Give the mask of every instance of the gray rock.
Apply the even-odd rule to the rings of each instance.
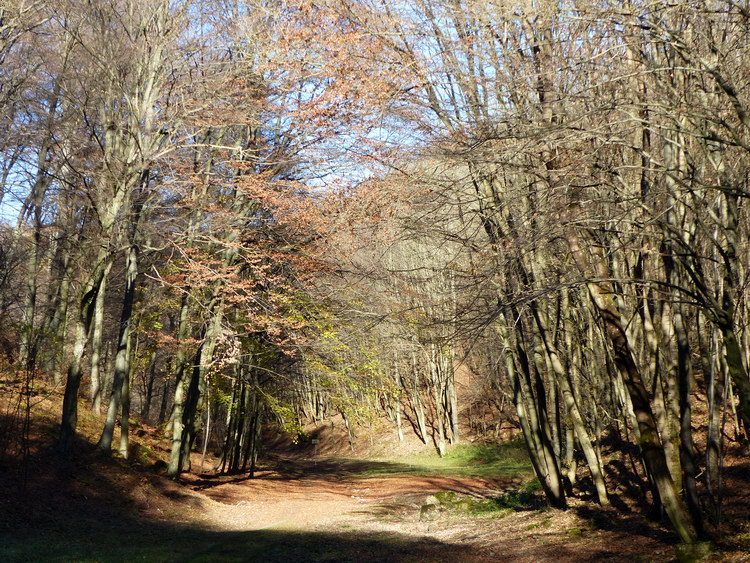
[[[438,512],[438,504],[436,503],[434,504],[425,504],[421,507],[420,512],[420,521],[433,521],[437,518]]]

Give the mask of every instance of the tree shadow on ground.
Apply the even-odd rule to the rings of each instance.
[[[750,512],[750,462],[745,459],[741,449],[737,448],[732,453],[735,457],[734,463],[723,468],[723,495],[721,524],[716,529],[717,540],[716,544],[722,551],[741,554],[746,558],[750,552],[750,524],[747,519]]]
[[[240,532],[209,529],[195,523],[195,516],[200,516],[203,500],[188,489],[121,460],[105,457],[82,442],[77,445],[78,457],[73,461],[58,456],[52,451],[40,452],[32,458],[34,470],[25,488],[18,485],[16,471],[0,471],[0,558],[3,562],[28,561],[281,561],[415,561],[471,560],[466,547],[403,534],[349,530],[296,531],[281,529],[267,529]]]
[[[334,476],[339,479],[350,478],[358,476],[369,476],[414,473],[424,469],[419,466],[405,463],[375,461],[344,458],[331,458],[319,460],[278,459],[271,465],[277,474],[277,478],[285,479],[297,477],[312,476]]]
[[[454,474],[450,469],[442,470],[415,464],[375,461],[341,458],[316,460],[284,459],[272,459],[261,462],[256,470],[256,476],[251,478],[247,474],[237,475],[221,475],[201,474],[194,484],[196,489],[202,490],[228,483],[236,483],[250,479],[291,481],[308,479],[327,480],[338,482],[352,480],[364,477],[383,477],[399,475],[417,475],[425,477],[437,477]]]
[[[677,544],[679,540],[675,534],[658,523],[650,521],[639,514],[624,514],[611,509],[604,509],[596,505],[580,505],[573,508],[577,515],[587,520],[592,528],[605,531],[626,534],[630,536],[640,536],[650,538],[669,545]],[[615,506],[623,502],[615,495],[610,496]]]
[[[337,482],[351,480],[365,476],[371,477],[376,476],[400,475],[425,472],[419,466],[397,463],[342,459],[308,460],[299,460],[275,459],[271,458],[260,462],[254,477],[250,477],[248,473],[229,475],[215,475],[204,473],[191,483],[196,490],[204,490],[229,483],[237,483],[249,480],[290,481],[297,481],[309,479]]]
[[[76,527],[37,529],[16,533],[11,537],[0,537],[0,551],[3,555],[3,561],[171,561],[189,562],[260,561],[266,562],[327,561],[465,561],[468,555],[466,547],[393,533],[366,533],[351,531],[313,531],[307,532],[269,529],[265,530],[238,532],[214,531],[159,522],[139,522],[128,519],[115,519],[108,525],[79,520]]]
[[[359,477],[375,477],[395,475],[414,475],[439,477],[445,475],[470,477],[504,479],[516,477],[520,474],[530,474],[531,470],[530,462],[525,458],[493,456],[480,452],[461,460],[462,465],[422,464],[418,460],[401,462],[369,460],[341,457],[317,459],[308,459],[273,457],[268,458],[261,469],[267,469],[272,472],[265,474],[263,478],[291,479],[309,477],[330,476],[339,480],[352,479]],[[491,471],[478,471],[485,466],[490,467]],[[476,472],[463,470],[477,468]],[[505,465],[493,465],[501,462]]]
[[[201,475],[196,478],[190,477],[189,485],[194,490],[204,492],[219,502],[228,503],[232,500],[215,492],[216,487],[254,481],[261,489],[263,481],[289,484],[288,494],[307,494],[308,487],[313,486],[322,491],[349,495],[357,490],[350,488],[373,478],[395,496],[411,495],[415,499],[434,493],[450,491],[480,499],[514,491],[520,485],[521,479],[504,476],[490,477],[457,476],[448,471],[430,471],[429,467],[401,463],[331,458],[323,460],[289,460],[285,459],[267,460],[259,468],[254,479],[244,475]]]

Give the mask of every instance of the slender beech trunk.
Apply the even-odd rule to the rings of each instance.
[[[402,376],[402,384],[409,392],[409,399],[414,417],[414,428],[420,440],[427,445],[427,430],[423,402],[419,385],[419,366],[416,357],[416,353],[411,353],[411,376],[407,382],[404,381],[404,376]]]
[[[178,340],[178,348],[175,359],[176,377],[173,410],[171,419],[172,433],[172,441],[167,476],[177,479],[182,469],[180,456],[183,431],[183,414],[185,398],[187,388],[186,365],[187,356],[185,348],[185,342],[189,333],[189,296],[186,289],[182,297],[177,330]]]
[[[128,459],[129,455],[129,435],[130,411],[131,403],[130,384],[132,380],[132,370],[134,362],[131,361],[130,350],[130,338],[128,341],[127,353],[128,352],[128,368],[122,382],[121,395],[121,426],[119,448],[119,453],[124,459]],[[137,355],[137,341],[134,355]]]
[[[698,472],[695,460],[694,445],[692,431],[692,417],[690,400],[693,378],[690,350],[687,331],[684,324],[683,307],[681,303],[676,303],[674,307],[674,325],[678,350],[678,369],[679,403],[680,460],[683,474],[683,482],[688,508],[699,533],[703,534],[703,521],[700,502],[697,489],[696,476]]]
[[[605,326],[605,331],[613,350],[614,360],[630,396],[640,432],[640,445],[644,461],[648,471],[654,481],[664,508],[682,541],[693,544],[698,538],[698,533],[673,481],[668,466],[664,448],[658,433],[656,421],[650,403],[648,393],[632,354],[630,345],[614,300],[612,291],[605,282],[588,281],[586,285],[590,296]],[[586,278],[591,279],[590,268],[574,225],[569,221],[565,229],[566,236],[570,251],[580,271]],[[596,276],[601,279],[610,278],[604,258],[598,256],[595,260]],[[569,212],[574,217],[578,207],[571,204]]]
[[[103,345],[102,341],[104,320],[106,288],[108,279],[109,272],[111,268],[112,262],[109,262],[106,268],[99,287],[94,308],[94,314],[91,339],[91,361],[90,384],[90,393],[91,407],[94,412],[98,414],[101,410],[101,404],[102,388],[100,375],[101,369],[101,360]]]
[[[403,442],[404,437],[402,415],[401,393],[397,391],[394,402],[395,418],[399,442]],[[393,378],[396,390],[401,383],[401,377],[399,372],[398,361],[394,361]]]
[[[459,416],[458,411],[458,400],[455,379],[455,375],[453,363],[453,354],[451,354],[447,361],[446,369],[448,370],[446,382],[446,401],[448,406],[451,434],[451,444],[454,445],[460,442]]]
[[[750,388],[750,378],[744,362],[744,355],[739,342],[735,328],[735,306],[733,293],[736,285],[737,242],[739,227],[739,196],[734,192],[724,191],[721,209],[721,213],[726,243],[722,253],[723,263],[723,286],[721,300],[721,310],[716,313],[718,325],[722,333],[728,371],[739,397],[738,412],[743,425],[746,447],[750,447]]]
[[[573,393],[569,379],[556,348],[549,337],[546,319],[536,307],[532,305],[532,311],[535,318],[541,339],[545,346],[554,373],[561,388],[564,401],[572,420],[575,433],[583,451],[596,489],[599,502],[603,505],[609,504],[602,463],[593,446]]]
[[[692,417],[690,399],[693,376],[690,345],[684,318],[684,307],[681,296],[675,288],[685,286],[687,281],[684,270],[677,268],[679,261],[675,251],[683,244],[694,247],[692,239],[696,228],[688,220],[684,202],[678,196],[680,187],[674,179],[674,175],[689,176],[684,151],[685,142],[682,133],[672,133],[675,138],[666,143],[663,150],[665,163],[671,173],[666,175],[665,181],[668,188],[668,210],[665,217],[670,228],[663,242],[662,257],[666,279],[671,288],[671,302],[665,302],[662,321],[664,326],[663,333],[667,342],[674,340],[676,347],[676,361],[671,370],[676,377],[670,383],[674,398],[669,405],[676,405],[677,412],[672,412],[675,429],[670,428],[670,436],[677,435],[678,459],[681,471],[680,480],[676,480],[676,486],[684,489],[688,509],[698,534],[704,535],[702,511],[697,489],[696,478],[698,471],[696,466],[692,430]]]
[[[437,451],[441,457],[445,455],[446,451],[446,442],[445,429],[446,417],[444,401],[444,374],[442,370],[441,359],[441,352],[438,345],[432,343],[429,347],[429,366],[435,411],[434,427],[435,431],[434,438]]]
[[[94,266],[85,283],[79,299],[72,356],[68,368],[62,408],[60,433],[58,441],[58,448],[65,454],[69,454],[72,449],[78,417],[78,397],[82,372],[82,362],[89,334],[94,311],[95,303],[104,273],[107,267],[109,255],[108,242],[102,242]]]
[[[149,421],[151,410],[151,405],[154,395],[154,387],[156,380],[156,368],[157,364],[156,357],[156,350],[151,351],[148,363],[148,378],[146,384],[146,390],[141,407],[140,415],[143,420],[147,422]]]
[[[235,378],[232,385],[232,394],[229,402],[227,406],[226,429],[221,457],[217,466],[219,473],[224,474],[227,472],[227,466],[231,466],[232,461],[231,454],[234,448],[234,444],[237,439],[237,433],[238,417],[236,413],[239,407],[238,396],[240,394],[242,385],[241,374],[241,366],[237,365],[234,368]]]
[[[210,318],[201,344],[195,355],[195,361],[191,369],[191,375],[182,412],[182,434],[179,446],[179,453],[178,472],[188,468],[190,463],[190,452],[199,429],[200,423],[198,416],[206,380],[207,372],[213,359],[216,346],[220,332],[223,316],[221,303],[215,298],[209,309]]]
[[[115,425],[118,414],[122,414],[121,423],[121,436],[127,433],[124,409],[125,404],[129,405],[129,388],[130,370],[131,340],[133,317],[133,308],[135,300],[136,280],[138,269],[138,249],[133,240],[127,249],[126,268],[126,279],[120,323],[117,351],[115,356],[115,360],[113,384],[104,428],[98,444],[98,448],[110,453]]]
[[[548,437],[545,438],[543,430],[539,423],[537,411],[533,399],[529,399],[531,391],[527,378],[516,370],[515,359],[507,328],[502,323],[497,325],[504,351],[506,370],[513,386],[513,400],[532,464],[549,504],[557,508],[565,508],[567,504],[562,476],[554,456]],[[525,359],[526,367],[521,370],[528,371],[528,361]],[[524,360],[519,357],[519,361],[523,364]]]
[[[724,378],[717,375],[717,371],[721,371],[718,360],[719,340],[717,328],[708,324],[705,331],[710,333],[710,342],[707,346],[705,341],[701,339],[701,353],[704,369],[709,373],[705,376],[706,382],[706,393],[708,401],[708,413],[706,454],[706,484],[713,512],[713,520],[716,525],[721,519],[722,480],[721,473],[722,449],[721,413],[724,394]],[[701,324],[698,320],[699,336],[701,333]]]
[[[157,421],[157,426],[161,427],[164,422],[166,421],[169,404],[169,391],[170,383],[169,378],[165,376],[163,382],[161,394],[160,405]],[[166,428],[169,428],[168,424]]]
[[[207,400],[206,407],[206,420],[203,431],[204,435],[203,444],[200,467],[199,472],[203,473],[204,466],[207,450],[211,429],[211,408],[210,400]]]
[[[666,306],[658,307],[650,297],[648,285],[644,284],[643,294],[639,308],[646,348],[646,356],[648,360],[646,375],[641,374],[647,382],[650,376],[653,399],[653,409],[658,431],[662,440],[670,473],[677,489],[681,489],[681,470],[679,456],[679,433],[675,425],[678,415],[675,405],[676,374],[670,367],[673,363],[669,355],[669,345],[672,335],[670,307]],[[645,252],[641,268],[645,270],[648,264]],[[656,326],[661,327],[661,334],[657,331]]]
[[[42,169],[39,173],[41,179],[36,182],[32,189],[33,223],[32,245],[27,264],[27,288],[23,312],[23,317],[21,331],[21,338],[19,354],[19,364],[25,369],[33,369],[33,365],[36,361],[36,351],[34,350],[35,330],[34,331],[38,283],[38,268],[41,257],[42,201],[46,187],[49,182],[46,170]]]

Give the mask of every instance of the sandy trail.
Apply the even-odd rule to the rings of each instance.
[[[254,479],[225,477],[203,479],[194,477],[191,488],[207,498],[205,518],[212,527],[235,531],[248,531],[272,528],[293,529],[305,531],[346,527],[379,529],[392,528],[381,517],[384,512],[398,508],[413,513],[415,523],[419,523],[418,512],[423,500],[434,492],[448,490],[479,497],[495,494],[502,490],[503,483],[487,479],[406,475],[367,477],[347,475],[346,468],[341,468],[339,474],[331,474],[313,467],[313,473],[290,478],[268,471],[259,473]],[[399,529],[405,533],[403,520]],[[427,531],[428,525],[416,527]]]

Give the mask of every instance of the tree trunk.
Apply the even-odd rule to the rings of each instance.
[[[603,467],[600,459],[593,446],[573,393],[569,380],[556,348],[549,338],[546,320],[533,304],[532,311],[537,324],[541,339],[545,346],[551,365],[562,391],[563,399],[573,422],[574,430],[585,456],[597,493],[600,504],[608,505],[609,501],[605,483]]]
[[[513,383],[514,395],[514,401],[519,419],[535,472],[541,484],[550,505],[556,508],[564,509],[567,505],[562,475],[552,447],[546,425],[540,419],[547,414],[537,410],[539,403],[534,400],[529,372],[530,368],[527,355],[520,340],[521,336],[517,335],[519,340],[516,344],[517,355],[521,366],[521,374],[516,371],[513,351],[506,326],[499,322],[498,327],[505,352],[505,361],[506,369]]]
[[[215,349],[220,331],[223,317],[221,305],[216,298],[209,308],[209,320],[203,340],[195,356],[195,362],[191,370],[191,376],[187,391],[182,417],[183,432],[181,437],[179,471],[189,468],[190,460],[190,452],[200,427],[200,422],[197,417],[204,390],[207,372],[213,359]]]
[[[109,252],[107,243],[103,241],[100,245],[99,252],[92,271],[85,283],[79,300],[72,357],[69,365],[62,408],[60,434],[58,442],[59,449],[66,455],[71,452],[77,424],[78,404],[78,396],[82,374],[82,362],[89,334],[96,300],[101,282],[108,265]]]
[[[130,389],[130,384],[132,377],[132,366],[133,362],[131,361],[128,366],[128,369],[123,379],[121,391],[121,401],[122,405],[121,418],[121,425],[119,449],[119,453],[124,459],[128,459],[129,455],[129,433],[130,411],[131,400]],[[128,353],[130,348],[128,345]]]
[[[133,324],[133,308],[135,300],[136,280],[138,269],[138,249],[132,241],[127,253],[126,268],[126,281],[120,322],[118,344],[115,360],[114,377],[107,415],[103,431],[97,446],[103,451],[110,452],[112,443],[116,419],[122,408],[121,429],[121,434],[127,434],[126,426],[127,422],[124,411],[126,403],[129,409],[129,390],[132,322]]]
[[[102,341],[104,318],[106,289],[108,276],[112,263],[110,262],[106,268],[99,287],[95,304],[91,341],[91,362],[90,385],[90,393],[91,407],[94,412],[98,414],[101,412],[101,405],[102,387],[100,379],[100,369],[102,350]]]
[[[178,336],[178,349],[175,359],[176,376],[173,412],[171,417],[172,433],[172,441],[167,476],[174,478],[178,477],[182,469],[181,454],[180,456],[183,432],[183,414],[187,383],[186,372],[186,359],[185,342],[189,333],[189,296],[186,289],[182,296],[177,332]]]
[[[672,480],[663,446],[660,439],[647,391],[642,381],[640,373],[632,355],[629,343],[613,298],[613,292],[605,283],[588,281],[586,285],[590,296],[605,326],[605,332],[611,344],[616,365],[631,399],[640,432],[640,446],[646,467],[657,488],[662,503],[680,538],[686,543],[693,543],[697,541],[698,535],[691,518]],[[566,228],[566,236],[571,253],[584,276],[590,280],[589,267],[574,226],[569,222]],[[599,257],[596,261],[596,275],[602,280],[610,277],[603,259]]]

